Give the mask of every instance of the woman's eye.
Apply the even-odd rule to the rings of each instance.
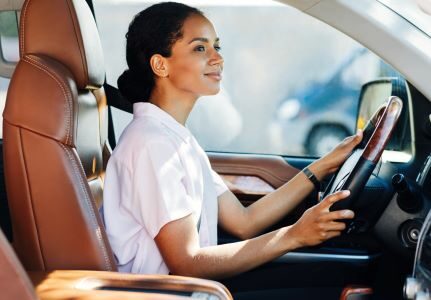
[[[205,47],[200,45],[200,46],[195,47],[195,51],[202,52],[206,51],[205,50]]]
[[[222,48],[219,46],[214,46],[214,49],[218,52],[220,52]]]

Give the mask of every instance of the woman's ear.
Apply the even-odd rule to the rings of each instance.
[[[156,76],[161,77],[168,77],[169,74],[168,71],[167,63],[166,58],[159,54],[155,54],[151,57],[150,62],[150,63],[152,70]]]

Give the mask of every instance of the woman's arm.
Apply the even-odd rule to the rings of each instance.
[[[302,201],[313,189],[313,185],[304,173],[300,172],[291,180],[273,192],[263,197],[246,208],[241,204],[237,198],[232,192],[228,191],[219,196],[219,210],[218,217],[219,223],[225,230],[241,239],[248,239],[257,235],[265,229],[279,221]],[[317,177],[320,180],[337,169],[345,160],[354,148],[362,139],[362,131],[357,134],[347,138],[328,154],[310,165],[309,168]]]
[[[244,240],[255,236],[265,229],[279,221],[291,211],[313,190],[314,186],[307,178],[304,173],[300,172],[288,182],[273,192],[263,197],[249,206],[245,208],[231,191],[227,191],[219,196],[219,205],[218,222],[223,229],[237,237]]]
[[[271,260],[287,252],[300,247],[315,245],[340,234],[345,227],[344,223],[335,221],[339,219],[353,218],[353,212],[347,210],[343,211],[330,212],[329,207],[334,203],[348,196],[349,191],[342,191],[329,196],[320,203],[306,211],[297,223],[291,226],[267,233],[252,239],[229,244],[200,248],[198,235],[195,224],[191,215],[169,223],[162,227],[155,240],[165,262],[172,274],[215,279],[227,277],[247,271]]]

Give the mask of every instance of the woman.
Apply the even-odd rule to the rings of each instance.
[[[117,259],[120,271],[138,273],[175,274],[206,278],[220,278],[227,277],[249,270],[296,248],[315,245],[340,234],[346,225],[336,220],[352,218],[354,214],[349,210],[329,212],[330,205],[349,196],[349,191],[341,191],[327,197],[322,202],[307,210],[295,224],[264,234],[259,234],[285,216],[313,190],[318,181],[336,170],[362,138],[361,133],[348,138],[327,155],[313,163],[283,186],[246,208],[242,206],[234,194],[229,191],[223,181],[211,168],[208,158],[184,124],[197,99],[204,95],[214,95],[219,91],[223,67],[223,59],[219,52],[220,43],[212,24],[199,10],[182,4],[169,2],[153,5],[137,15],[130,25],[127,35],[127,60],[129,68],[118,78],[118,85],[122,94],[134,104],[134,118],[123,133],[108,163],[104,192],[104,214],[108,236]],[[243,241],[217,246],[217,224]]]

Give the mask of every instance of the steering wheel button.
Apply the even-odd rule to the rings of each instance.
[[[412,229],[410,232],[410,236],[413,240],[417,240],[419,236],[419,230],[416,228]]]

